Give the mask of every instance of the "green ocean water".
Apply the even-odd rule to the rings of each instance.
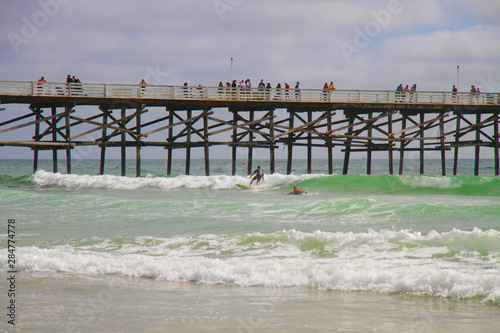
[[[221,331],[279,331],[288,325],[285,317],[278,316],[277,305],[299,295],[312,302],[309,309],[293,300],[288,316],[300,311],[319,311],[333,299],[374,318],[378,329],[384,327],[384,316],[368,301],[372,296],[403,312],[391,319],[402,324],[418,303],[420,314],[406,331],[420,332],[477,329],[493,333],[500,310],[500,178],[493,175],[493,161],[482,161],[481,176],[473,177],[473,162],[461,160],[459,176],[441,176],[441,161],[426,161],[427,175],[418,175],[418,163],[408,163],[404,175],[388,175],[386,161],[375,161],[372,175],[365,175],[366,160],[352,160],[349,175],[341,175],[341,162],[335,161],[335,175],[326,175],[326,161],[313,160],[313,174],[306,174],[307,161],[295,160],[293,175],[285,175],[286,161],[278,161],[275,175],[268,174],[268,161],[256,161],[265,171],[265,181],[250,191],[236,188],[237,183],[248,184],[246,165],[239,161],[236,176],[230,176],[230,160],[211,160],[211,176],[204,176],[204,160],[192,160],[191,175],[184,176],[184,161],[175,161],[173,176],[166,176],[166,164],[159,160],[142,161],[141,177],[120,177],[119,161],[108,161],[107,175],[98,176],[98,160],[77,160],[72,164],[73,174],[53,173],[51,161],[42,161],[40,170],[31,175],[31,160],[0,160],[0,213],[4,220],[16,219],[18,268],[30,295],[42,294],[49,299],[46,309],[36,307],[37,299],[24,295],[25,306],[33,315],[24,314],[24,327],[47,331],[61,326],[68,331],[74,323],[80,329],[94,330],[108,311],[116,315],[114,307],[122,307],[123,313],[133,313],[135,298],[154,301],[157,306],[154,310],[143,304],[140,321],[143,325],[154,316],[161,316],[162,301],[174,296],[178,305],[169,308],[176,331],[197,332],[196,325],[183,324],[180,312],[185,307],[197,308],[195,301],[187,296],[196,291],[200,302],[210,302],[210,297],[218,298],[211,315],[205,319]],[[70,310],[88,295],[101,295],[103,310],[97,311],[93,320],[83,321],[78,313]],[[244,311],[262,313],[243,301],[248,298],[271,307],[276,316],[250,321]],[[1,270],[7,271],[6,233],[4,233],[0,256]],[[294,185],[312,195],[294,196],[286,195]],[[116,288],[128,294],[140,288],[142,295],[121,299]],[[479,322],[462,318],[464,308],[474,313]],[[122,323],[116,318],[102,331],[112,331]],[[336,324],[348,331],[348,320],[336,318]],[[35,318],[50,317],[53,324],[41,325]],[[126,174],[135,175],[135,164],[130,160]],[[256,300],[251,288],[259,288],[262,299]],[[204,318],[203,309],[189,318]],[[218,286],[220,295],[214,296],[212,286]],[[116,279],[121,281],[119,287],[108,284]],[[60,296],[47,291],[60,288]],[[307,324],[307,318],[301,318],[297,325]],[[59,170],[65,170],[64,160],[59,162]],[[398,332],[396,323],[389,331]],[[321,318],[327,326],[329,316]],[[217,326],[218,317],[226,319]],[[389,298],[396,295],[407,300]],[[62,305],[64,310],[53,311]],[[451,319],[455,326],[447,326]],[[164,322],[159,328],[169,327]]]

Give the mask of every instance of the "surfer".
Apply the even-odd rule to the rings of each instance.
[[[294,186],[292,192],[288,193],[290,195],[300,195],[307,194],[307,192],[298,189],[297,186]]]
[[[260,164],[255,171],[250,175],[250,177],[254,176],[252,179],[250,183],[250,187],[254,181],[256,181],[256,185],[259,185],[259,182],[262,180],[264,180],[264,174],[262,170]]]

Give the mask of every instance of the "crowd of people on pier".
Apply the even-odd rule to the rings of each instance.
[[[237,79],[230,82],[226,82],[225,84],[220,80],[218,87],[219,98],[229,97],[236,98],[239,93],[239,98],[252,98],[270,100],[283,100],[300,99],[300,82],[297,80],[293,89],[288,82],[285,82],[283,86],[279,82],[274,89],[274,95],[270,95],[273,90],[270,82],[265,83],[262,78],[257,87],[257,91],[252,90],[252,83],[250,79],[242,80],[237,83]]]
[[[220,99],[246,99],[269,100],[301,100],[301,88],[300,83],[298,80],[293,87],[287,82],[279,83],[273,88],[270,82],[266,82],[262,78],[256,87],[254,87],[250,78],[242,80],[234,80],[224,83],[220,80],[217,90],[218,95]],[[68,74],[66,78],[66,87],[57,87],[55,88],[58,95],[80,95],[84,92],[80,79],[73,75]],[[395,91],[395,102],[399,103],[410,102],[416,102],[417,85],[413,84],[412,86],[399,84]],[[200,84],[196,86],[191,86],[185,81],[183,88],[185,98],[204,98],[207,93],[206,87]],[[336,90],[335,84],[332,81],[324,83],[320,99],[327,102],[331,96],[331,92]],[[479,101],[481,92],[479,87],[472,85],[470,91],[470,97],[473,101]],[[44,85],[47,81],[44,76],[41,76],[37,84],[37,94],[44,94]],[[144,78],[139,83],[141,98],[145,95],[148,84]],[[460,97],[456,85],[452,86],[452,102],[457,103]]]
[[[410,102],[413,102],[415,93],[416,93],[417,89],[417,85],[415,83],[410,89],[408,84],[403,89],[403,84],[400,84],[396,89],[396,96],[395,101],[398,102],[406,102],[407,100],[407,94]]]
[[[57,95],[66,95],[70,92],[70,95],[81,95],[83,90],[81,81],[73,75],[68,74],[66,78],[66,87],[57,86],[55,89]],[[37,81],[37,91],[39,95],[44,93],[44,83],[48,83],[44,76],[40,76],[42,77]]]

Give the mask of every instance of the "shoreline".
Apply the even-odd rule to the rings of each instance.
[[[493,332],[498,328],[496,320],[500,314],[500,306],[483,302],[473,298],[458,300],[436,297],[388,294],[361,291],[351,292],[324,290],[302,287],[279,288],[257,287],[240,287],[229,285],[211,285],[188,282],[169,282],[113,275],[80,275],[45,272],[21,272],[19,276],[18,321],[16,328],[22,331],[52,332],[64,327],[67,332],[89,331],[110,332],[133,332],[139,330],[150,332],[178,331],[187,332],[299,332],[306,331],[361,332],[369,330],[389,332],[447,332],[468,332],[472,331]]]

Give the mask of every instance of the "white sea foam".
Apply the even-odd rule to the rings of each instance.
[[[50,248],[26,247],[18,248],[21,267],[28,270],[66,272],[81,274],[116,274],[170,281],[193,281],[209,284],[219,283],[243,286],[303,286],[346,291],[365,290],[388,293],[426,294],[454,298],[482,297],[495,303],[500,303],[500,232],[492,230],[484,231],[477,229],[468,232],[455,229],[448,232],[440,233],[433,231],[425,235],[407,230],[396,231],[386,230],[360,233],[346,232],[326,232],[318,231],[310,233],[291,230],[267,234],[219,235],[179,236],[168,238],[138,237],[132,240],[109,239],[89,241]]]
[[[249,183],[249,177],[220,175],[216,176],[189,176],[183,175],[175,177],[152,177],[150,176],[141,178],[131,177],[124,177],[109,175],[100,175],[96,176],[53,173],[39,170],[32,176],[33,182],[40,186],[62,186],[74,189],[103,189],[132,190],[144,188],[156,188],[166,190],[173,190],[182,188],[201,189],[206,188],[215,190],[234,189],[237,183],[245,184]],[[294,182],[322,176],[324,175],[303,175],[299,176],[291,175],[274,174],[272,175],[265,175],[265,181],[258,187],[261,189],[290,184]]]
[[[411,176],[399,176],[403,184],[410,186],[414,188],[422,187],[427,188],[435,188],[444,189],[458,187],[460,186],[456,184],[453,184],[451,178],[447,177],[425,176],[417,176],[419,177]]]

